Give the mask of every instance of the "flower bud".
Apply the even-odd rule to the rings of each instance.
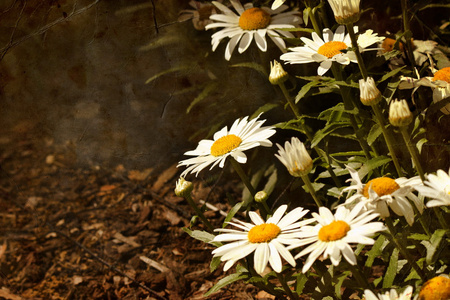
[[[410,124],[413,120],[413,115],[410,110],[406,100],[394,100],[391,104],[389,110],[389,120],[392,125],[397,127],[406,126]]]
[[[273,85],[277,85],[285,82],[288,78],[288,73],[284,70],[282,66],[278,61],[274,60],[272,65],[272,61],[271,63],[270,61],[271,69],[269,77],[269,80]]]
[[[361,79],[359,80],[360,94],[360,99],[363,104],[367,106],[370,106],[375,105],[380,102],[381,98],[381,93],[376,86],[374,79],[372,77],[368,77],[367,80]]]
[[[186,181],[183,177],[179,177],[181,178],[176,182],[175,194],[180,197],[185,197],[190,196],[191,193],[193,189],[193,185],[192,182]]]
[[[307,175],[311,171],[313,166],[313,162],[303,143],[297,138],[293,137],[290,142],[292,143],[286,142],[284,148],[277,144],[279,150],[278,155],[275,155],[286,167],[290,174],[295,177],[301,177]]]
[[[264,191],[259,191],[255,194],[254,198],[256,202],[260,203],[265,202],[268,198],[268,194]]]

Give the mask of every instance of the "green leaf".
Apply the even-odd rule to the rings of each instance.
[[[382,133],[382,129],[377,122],[372,127],[367,137],[367,142],[370,147],[375,141]]]
[[[311,9],[310,7],[306,7],[303,11],[303,21],[305,28],[308,24],[309,18],[310,11],[311,13]]]
[[[397,272],[398,260],[398,256],[399,252],[398,248],[394,248],[392,253],[390,259],[388,267],[384,276],[382,288],[391,288],[393,284]]]
[[[227,224],[234,216],[240,209],[243,206],[244,202],[238,202],[229,212],[226,217],[223,223],[223,226],[221,227],[225,227]]]
[[[275,168],[274,167],[269,178],[263,190],[269,195],[272,193],[276,185],[278,178],[277,173],[277,169]]]
[[[217,268],[220,264],[221,262],[220,257],[213,257],[210,264],[210,272],[213,273]]]
[[[336,282],[334,286],[335,294],[338,298],[338,299],[342,299],[341,294],[342,293],[341,288],[344,281],[351,273],[350,271],[345,271],[340,275],[334,278],[333,277],[333,281],[337,281]]]
[[[190,104],[186,111],[187,115],[189,113],[194,106],[204,99],[213,91],[217,88],[218,84],[218,82],[214,81],[212,81],[204,87],[204,88],[201,92]]]
[[[273,103],[267,103],[257,109],[250,117],[249,119],[251,119],[255,118],[262,113],[264,113],[273,109],[280,106],[279,104]]]
[[[384,156],[379,156],[370,160],[363,164],[363,165],[358,172],[358,173],[360,177],[361,178],[365,177],[370,171],[386,164],[391,161],[391,158]]]
[[[425,138],[423,138],[419,140],[416,144],[416,146],[419,152],[419,154],[421,153],[423,145],[427,142],[429,141]]]
[[[180,71],[185,70],[191,69],[195,66],[191,65],[183,65],[175,67],[174,67],[159,73],[148,79],[145,83],[146,84],[150,83],[151,82],[164,75]]]
[[[444,237],[447,231],[443,229],[439,229],[434,232],[429,241],[422,241],[421,243],[426,247],[427,251],[426,260],[427,264],[431,265],[435,262],[437,258],[438,250],[440,248],[441,242],[447,243],[446,242],[444,238]]]
[[[410,235],[409,234],[408,239],[417,240],[423,241],[424,240],[429,240],[429,236],[425,234],[422,234],[414,233]]]
[[[220,246],[221,244],[217,242],[213,242],[213,240],[215,236],[212,234],[205,231],[196,230],[192,231],[190,229],[186,228],[182,228],[182,230],[189,234],[191,237],[206,243],[211,244],[216,246]]]
[[[209,291],[204,294],[204,297],[207,297],[212,294],[218,291],[222,288],[232,283],[242,279],[247,279],[248,277],[248,275],[247,274],[239,273],[234,273],[223,278],[216,283]]]
[[[245,62],[243,63],[242,63],[231,65],[231,67],[245,67],[253,69],[261,73],[263,76],[268,77],[268,75],[264,67],[260,64],[253,62]]]
[[[316,86],[321,85],[321,82],[317,81],[312,81],[304,85],[303,86],[295,98],[295,103],[299,103],[297,102],[302,99],[309,91],[312,88]]]
[[[381,235],[380,234],[376,241],[372,247],[370,251],[368,251],[365,255],[368,257],[365,263],[365,266],[368,267],[372,267],[373,261],[374,263],[375,258],[381,255],[386,244],[385,243],[386,239],[385,236]]]
[[[305,286],[305,285],[308,280],[308,276],[305,276],[307,275],[303,273],[299,273],[297,276],[296,293],[299,295],[301,295]]]
[[[379,83],[380,83],[394,76],[405,68],[407,66],[403,66],[403,67],[398,68],[391,71],[384,75],[378,82]]]
[[[316,132],[311,143],[311,148],[314,148],[321,140],[334,131],[338,129],[343,128],[350,126],[350,124],[346,122],[344,123],[334,123],[328,124],[322,129]]]

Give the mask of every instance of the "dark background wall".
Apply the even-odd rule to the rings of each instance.
[[[223,117],[223,123],[230,122],[240,114],[251,113],[266,100],[258,84],[266,80],[254,71],[242,69],[237,73],[230,69],[223,58],[224,44],[214,53],[210,54],[210,32],[196,32],[189,21],[177,24],[178,10],[189,8],[188,1],[174,0],[154,0],[154,7],[151,1],[101,1],[89,0],[21,1],[0,1],[0,101],[1,115],[0,126],[4,129],[13,127],[26,121],[29,126],[38,127],[42,134],[51,137],[56,144],[70,144],[76,154],[77,164],[97,163],[114,165],[123,164],[133,167],[145,167],[171,164],[177,161],[183,152],[194,147],[197,141],[205,136],[209,129],[189,141],[189,137],[223,111],[223,104],[235,112]],[[198,93],[179,93],[185,89],[193,88],[210,79],[211,67],[216,76],[221,71],[221,92],[214,93],[219,102],[212,106],[199,105],[186,114],[186,109]],[[195,66],[184,71],[167,74],[145,85],[146,80],[159,72],[190,63]],[[155,18],[159,28],[155,29]],[[233,88],[226,89],[227,84]]]

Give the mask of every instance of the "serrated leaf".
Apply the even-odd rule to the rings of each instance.
[[[244,203],[242,202],[240,202],[233,206],[233,207],[229,212],[226,217],[223,223],[223,226],[221,227],[225,227],[227,224],[234,216],[240,209],[243,205]]]
[[[297,276],[297,281],[296,279],[297,285],[296,283],[296,288],[295,290],[298,295],[301,295],[305,286],[305,285],[308,280],[308,276],[307,276],[303,273],[299,273]]]
[[[204,297],[207,297],[212,294],[218,291],[222,288],[234,282],[242,279],[246,279],[248,277],[247,274],[239,273],[234,273],[223,278],[216,283],[209,291],[204,294]]]
[[[422,234],[414,233],[410,235],[409,234],[408,239],[418,240],[422,241],[425,240],[429,240],[429,236],[425,234]]]
[[[186,111],[187,115],[189,113],[194,106],[204,99],[213,91],[217,88],[218,84],[216,81],[214,81],[206,85],[199,95],[192,101]]]
[[[339,298],[337,299],[342,299],[341,294],[342,293],[341,288],[344,281],[351,273],[350,271],[345,271],[340,275],[334,278],[333,281],[337,281],[336,282],[334,286],[335,295]]]
[[[365,177],[370,171],[386,164],[392,160],[391,158],[384,156],[379,156],[370,160],[363,164],[363,165],[358,172],[358,173],[360,177],[361,178]]]
[[[314,148],[321,140],[334,131],[341,128],[349,127],[351,125],[350,124],[346,122],[344,123],[336,123],[328,124],[322,129],[316,132],[311,143],[311,148]]]
[[[382,133],[382,129],[377,122],[372,127],[367,137],[367,142],[370,147],[375,141]]]
[[[243,63],[242,63],[231,65],[231,67],[244,67],[253,69],[261,73],[263,76],[268,77],[268,75],[264,67],[260,64],[253,62],[245,62]]]
[[[308,93],[310,89],[321,84],[321,82],[317,81],[313,81],[308,83],[304,85],[303,85],[301,89],[295,98],[295,103],[297,103]]]
[[[392,254],[391,254],[389,263],[388,267],[384,276],[382,288],[388,288],[392,287],[397,271],[398,265],[398,256],[399,252],[398,248],[394,248]]]

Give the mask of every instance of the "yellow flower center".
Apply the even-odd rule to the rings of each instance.
[[[323,226],[319,231],[318,236],[319,240],[326,242],[335,241],[341,239],[346,236],[348,231],[350,231],[350,227],[345,221],[337,220],[339,221],[334,221],[332,222],[328,225]]]
[[[385,39],[383,42],[381,47],[382,47],[384,52],[389,52],[394,50],[394,45],[395,47],[396,40],[391,38],[385,38]],[[400,42],[396,45],[398,45],[398,49],[396,48],[397,50],[404,51],[404,47],[402,42]]]
[[[261,29],[265,28],[270,24],[271,18],[270,14],[263,10],[259,8],[252,8],[245,10],[241,15],[239,19],[239,26],[244,30],[254,30]]]
[[[331,58],[336,55],[342,53],[341,50],[347,49],[347,45],[343,42],[339,41],[331,41],[324,44],[318,49],[318,53],[323,55],[327,57],[327,58]]]
[[[249,242],[254,243],[266,243],[277,237],[281,230],[278,226],[272,223],[266,223],[268,224],[263,224],[254,226],[248,233],[248,238]]]
[[[231,134],[222,137],[215,141],[211,147],[211,155],[215,156],[216,157],[221,156],[232,151],[234,149],[238,147],[242,142],[241,138],[233,134]]]
[[[418,300],[433,300],[446,299],[450,299],[450,279],[443,276],[437,276],[427,281],[422,287],[419,293]]]
[[[376,192],[378,196],[382,196],[391,194],[400,188],[400,187],[395,180],[387,177],[379,177],[381,178],[377,178],[373,179],[366,183],[363,190],[363,195],[367,198],[369,198],[369,187],[374,191]]]
[[[440,80],[445,81],[449,83],[450,83],[450,67],[446,67],[438,71],[434,74],[433,81]]]

